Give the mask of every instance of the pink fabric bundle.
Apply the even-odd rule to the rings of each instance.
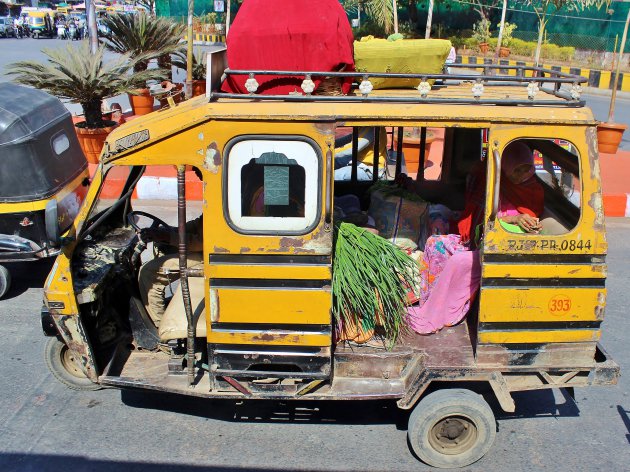
[[[431,334],[441,329],[445,326],[452,326],[460,322],[466,315],[480,285],[481,275],[481,267],[479,251],[459,251],[454,253],[447,262],[437,281],[433,287],[427,300],[422,306],[413,306],[408,309],[409,322],[412,329],[419,334]]]

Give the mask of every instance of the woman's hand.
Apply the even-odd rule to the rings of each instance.
[[[539,233],[542,229],[541,225],[538,218],[535,218],[527,214],[518,214],[520,215],[504,217],[501,219],[507,223],[514,224],[518,225],[522,230],[528,233]]]

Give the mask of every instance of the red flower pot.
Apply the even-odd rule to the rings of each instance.
[[[109,121],[105,122],[108,126],[101,128],[84,128],[85,120],[76,124],[75,128],[79,143],[85,155],[88,162],[94,164],[98,164],[100,155],[105,141],[108,135],[117,125],[114,121]]]
[[[617,152],[620,143],[624,132],[628,126],[623,124],[603,122],[597,126],[598,146],[599,152],[614,154]]]
[[[132,110],[132,114],[137,115],[145,115],[151,113],[153,110],[155,98],[150,95],[149,89],[139,89],[134,92],[137,94],[128,94],[129,99]]]

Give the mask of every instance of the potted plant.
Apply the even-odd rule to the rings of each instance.
[[[185,29],[183,25],[161,18],[142,13],[131,15],[110,15],[102,21],[109,31],[102,40],[103,43],[108,50],[121,54],[126,54],[133,58],[142,58],[135,62],[134,72],[141,72],[148,69],[150,60],[159,59],[159,65],[166,70],[161,76],[167,76],[171,74],[170,61],[165,58],[182,49],[181,41],[183,37]],[[150,95],[149,89],[145,85],[129,93],[129,99],[134,114],[139,115],[147,114],[153,111],[154,97]]]
[[[13,81],[44,90],[61,99],[68,100],[81,105],[85,119],[75,125],[80,144],[89,162],[97,163],[105,138],[117,124],[113,121],[105,120],[101,111],[104,99],[135,89],[148,80],[158,78],[161,71],[155,70],[146,70],[141,72],[131,73],[137,62],[126,54],[106,62],[104,58],[105,50],[101,45],[95,54],[91,54],[89,42],[84,40],[78,46],[70,44],[61,49],[43,49],[44,54],[48,57],[48,64],[31,61],[19,61],[8,66],[8,74],[16,76]]]
[[[477,22],[473,27],[473,33],[472,38],[477,42],[479,49],[481,53],[485,54],[489,51],[490,28],[490,21],[484,18]]]
[[[518,25],[510,23],[505,21],[503,29],[503,32],[499,54],[499,57],[509,57],[510,53],[510,46],[513,40],[513,34]]]
[[[196,49],[193,54],[192,75],[193,80],[192,89],[193,87],[192,94],[193,97],[206,94],[206,65],[204,59],[203,51]],[[184,52],[174,55],[173,64],[176,68],[186,71],[187,69],[187,58]]]
[[[408,173],[415,173],[419,170],[421,135],[421,128],[415,127],[410,128],[405,128],[403,132],[403,148],[402,146],[406,167]],[[435,139],[434,133],[428,130],[427,129],[424,156],[425,169],[428,166],[429,160],[428,161],[431,145]],[[398,150],[398,137],[397,133],[394,133],[394,149]]]
[[[620,78],[621,66],[628,31],[630,24],[630,9],[627,15],[619,51],[617,55],[616,69],[613,84],[609,109],[608,118],[606,122],[600,122],[597,127],[598,147],[599,151],[605,153],[616,154],[624,133],[628,125],[614,122],[614,115],[616,96]]]

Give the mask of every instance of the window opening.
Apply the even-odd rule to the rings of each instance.
[[[524,139],[511,142],[503,151],[501,162],[500,204],[498,215],[501,226],[508,232],[549,235],[558,235],[567,233],[577,225],[581,212],[581,187],[577,149],[570,142],[560,139]]]
[[[238,229],[249,232],[269,232],[288,233],[305,232],[315,224],[320,210],[319,200],[320,190],[321,157],[318,149],[308,138],[296,137],[280,138],[274,136],[239,140],[229,147],[227,159],[228,164],[226,196],[230,223]]]

